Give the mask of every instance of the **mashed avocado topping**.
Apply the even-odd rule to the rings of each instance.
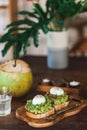
[[[48,93],[43,97],[45,98],[45,102],[35,103],[34,105],[33,100],[34,98],[36,102],[37,100],[35,99],[39,99],[35,97],[39,97],[39,98],[43,96],[39,95],[35,96],[32,100],[27,100],[26,106],[25,107],[28,112],[31,112],[35,114],[41,114],[49,111],[53,109],[51,108],[54,108],[54,105],[59,105],[68,101],[68,95],[64,93],[65,94],[59,95],[54,95],[53,93],[53,95],[49,93]]]
[[[55,105],[59,105],[63,103],[68,101],[68,95],[65,93],[61,95],[53,95],[49,93],[45,94],[51,99],[53,104]]]
[[[58,96],[52,100],[54,100],[54,105],[59,105],[63,103],[68,101],[68,95],[64,94],[59,96]]]
[[[26,106],[25,105],[26,110],[35,114],[41,114],[47,112],[53,108],[52,101],[48,96],[45,96],[46,100],[46,102],[44,103],[39,104],[35,105],[32,103],[32,100],[28,100]]]

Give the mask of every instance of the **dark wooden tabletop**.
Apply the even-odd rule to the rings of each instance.
[[[44,78],[48,78],[54,80],[56,82],[57,82],[62,79],[71,80],[76,80],[80,82],[80,90],[81,95],[85,98],[87,97],[87,58],[70,58],[69,63],[69,67],[67,69],[61,70],[54,70],[47,68],[47,66],[46,57],[39,57],[26,56],[21,58],[28,63],[29,63],[30,67],[31,67],[33,75],[33,85],[31,90],[28,94],[21,98],[13,98],[12,103],[12,111],[10,115],[4,117],[0,117],[0,130],[32,130],[37,129],[28,125],[24,122],[19,120],[15,117],[15,113],[16,109],[25,104],[26,100],[31,97],[35,94],[35,89],[40,81],[40,80]],[[47,128],[42,128],[45,130],[86,130],[87,128],[87,108],[86,106],[79,114],[66,118],[59,122],[55,125]]]

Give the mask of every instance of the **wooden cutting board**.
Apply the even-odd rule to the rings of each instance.
[[[68,117],[79,113],[83,108],[87,107],[87,100],[82,100],[82,101],[81,103],[77,102],[79,101],[71,100],[68,106],[67,107],[67,108],[71,107],[76,104],[78,104],[76,105],[80,104],[78,107],[74,108],[71,109],[62,113],[57,115],[56,117],[55,115],[56,113],[53,115],[47,118],[40,119],[36,119],[30,118],[26,115],[26,111],[24,107],[24,106],[19,107],[16,111],[16,117],[20,120],[21,120],[25,122],[29,125],[36,128],[43,128],[47,127],[52,126],[57,123],[63,119]],[[70,95],[72,96],[70,97],[74,97],[77,98],[79,94],[78,88],[77,90],[71,89],[70,88],[67,90],[65,91]]]
[[[39,119],[35,119],[27,117],[25,108],[23,107],[25,106],[22,106],[16,110],[16,117],[21,120],[24,121],[29,125],[36,128],[43,128],[51,126],[55,124],[61,120],[70,116],[77,114],[84,108],[87,106],[87,100],[83,100],[81,104],[79,104],[81,105],[75,108],[72,108],[72,109],[62,113],[54,117],[54,116],[54,115],[47,118]],[[73,102],[68,106],[69,108],[71,104],[72,105],[76,103],[77,102]],[[52,117],[53,117],[55,118],[53,120]]]

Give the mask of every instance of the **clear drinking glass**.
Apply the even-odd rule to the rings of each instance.
[[[0,116],[5,116],[10,114],[11,112],[11,105],[12,95],[11,88],[5,87],[7,86],[3,86],[1,87],[0,88]]]

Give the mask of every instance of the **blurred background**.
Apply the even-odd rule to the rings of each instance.
[[[77,56],[75,57],[86,56],[87,58],[87,13],[85,12],[83,13],[82,13],[78,16],[76,20],[72,26],[69,30],[69,55],[73,57],[74,55],[74,57]],[[27,10],[32,11],[33,7],[32,9],[32,4],[31,0],[0,0],[0,36],[2,36],[4,34],[6,25],[11,22],[16,20],[20,18],[23,18],[21,17],[16,15],[16,12],[22,10]],[[27,54],[34,55],[47,55],[46,35],[44,35],[41,31],[39,40],[40,42],[38,43],[40,43],[38,48],[35,48],[33,44],[31,42],[31,46],[28,49]],[[44,8],[45,10],[45,1],[47,0],[41,0],[39,1]],[[35,0],[37,1],[39,0]]]

